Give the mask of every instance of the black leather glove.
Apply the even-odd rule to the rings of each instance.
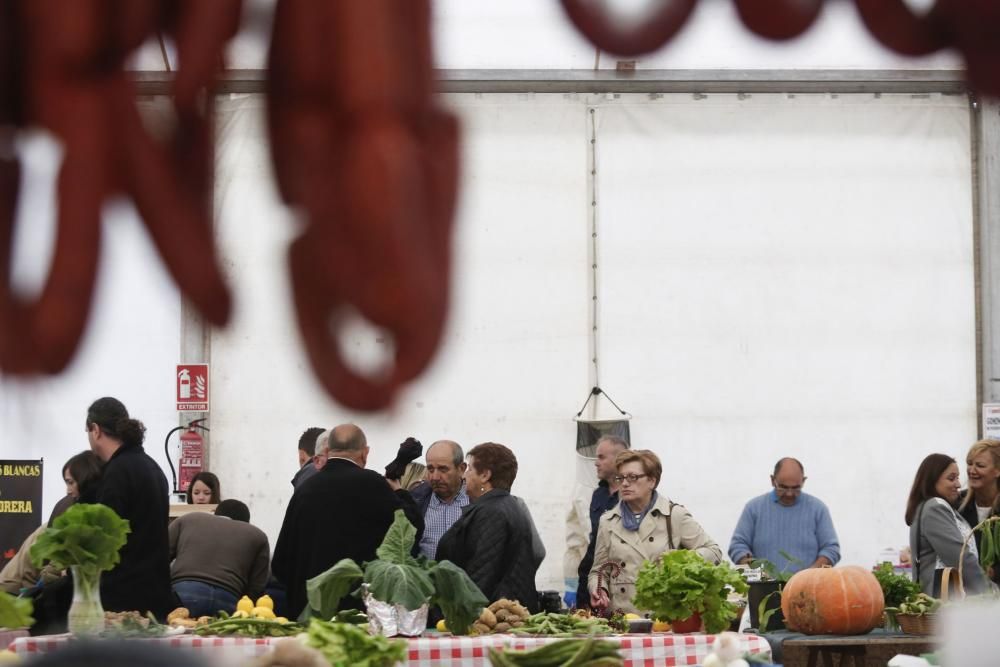
[[[418,458],[422,455],[422,445],[419,441],[412,437],[408,437],[400,446],[396,458],[389,464],[385,467],[385,476],[387,479],[400,480],[405,473],[407,465]]]

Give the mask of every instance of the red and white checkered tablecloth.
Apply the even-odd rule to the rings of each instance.
[[[433,636],[408,640],[408,665],[421,667],[448,666],[489,667],[488,649],[503,647],[515,649],[532,649],[557,640],[543,637],[524,637],[508,635],[491,635],[478,637]],[[714,636],[701,634],[676,635],[664,634],[613,636],[606,639],[620,643],[620,651],[626,667],[665,667],[699,665],[709,653]],[[256,657],[266,652],[273,639],[265,638],[258,639],[238,637],[200,637],[189,635],[139,640],[163,644],[183,650],[207,651],[226,654],[226,658],[231,659],[235,656]],[[57,650],[73,639],[68,635],[17,638],[10,645],[9,649],[22,657]],[[745,652],[770,655],[770,647],[766,640],[756,635],[738,635]]]
[[[478,637],[453,637],[449,636],[409,639],[408,665],[422,667],[459,665],[471,667],[489,667],[488,648],[505,646],[514,649],[533,649],[558,640],[552,638],[503,635],[491,635]],[[617,636],[601,638],[620,643],[620,651],[626,667],[668,667],[692,665],[699,665],[710,652],[714,635],[694,634],[677,635],[653,634]],[[741,647],[748,653],[763,653],[770,657],[770,647],[766,640],[756,635],[740,635]]]
[[[229,657],[237,655],[248,657],[256,657],[267,652],[273,639],[269,638],[229,637],[203,637],[187,634],[168,637],[145,638],[134,640],[159,644],[183,650],[223,652]],[[17,638],[9,644],[9,650],[23,657],[56,651],[74,640],[73,636],[69,634]]]

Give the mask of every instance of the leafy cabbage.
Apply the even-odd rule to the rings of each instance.
[[[30,554],[34,566],[41,566],[46,559],[59,569],[65,569],[71,566],[79,566],[86,574],[91,575],[114,568],[120,561],[119,551],[126,542],[127,535],[131,532],[129,522],[119,517],[115,511],[102,504],[78,504],[73,505],[64,513],[55,519],[52,526],[46,529],[31,547]]]
[[[376,553],[377,559],[364,564],[363,569],[351,559],[344,559],[306,583],[308,605],[300,617],[301,621],[317,617],[327,621],[336,613],[341,599],[353,591],[356,595],[360,583],[366,583],[373,597],[383,602],[401,605],[412,611],[427,603],[440,606],[448,621],[448,627],[455,634],[466,634],[489,601],[463,570],[449,561],[434,562],[411,556],[417,531],[406,518],[402,510],[396,510],[394,520]]]
[[[738,607],[727,600],[730,588],[738,593],[746,593],[748,586],[739,572],[725,564],[714,565],[693,551],[683,549],[670,552],[662,556],[656,561],[646,561],[640,569],[636,581],[636,595],[634,601],[636,607],[650,610],[657,619],[671,621],[685,620],[696,612],[700,614],[707,632],[714,634],[725,630],[736,616]]]

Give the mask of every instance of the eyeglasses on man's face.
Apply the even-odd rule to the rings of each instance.
[[[639,479],[649,476],[646,474],[637,474],[632,473],[625,475],[617,475],[613,477],[613,481],[617,484],[622,484],[626,482],[626,481],[630,484],[635,484]]]
[[[802,491],[802,485],[791,486],[787,486],[780,484],[775,483],[776,490],[780,493],[786,494],[799,493]]]

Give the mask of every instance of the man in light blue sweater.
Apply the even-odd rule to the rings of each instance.
[[[745,506],[735,529],[729,548],[729,556],[734,563],[740,564],[763,558],[775,564],[779,570],[794,572],[810,567],[836,564],[840,558],[839,542],[827,507],[822,501],[801,491],[806,479],[803,466],[798,460],[788,457],[778,461],[771,476],[772,491],[752,499]],[[780,553],[785,552],[795,560],[791,562]]]

